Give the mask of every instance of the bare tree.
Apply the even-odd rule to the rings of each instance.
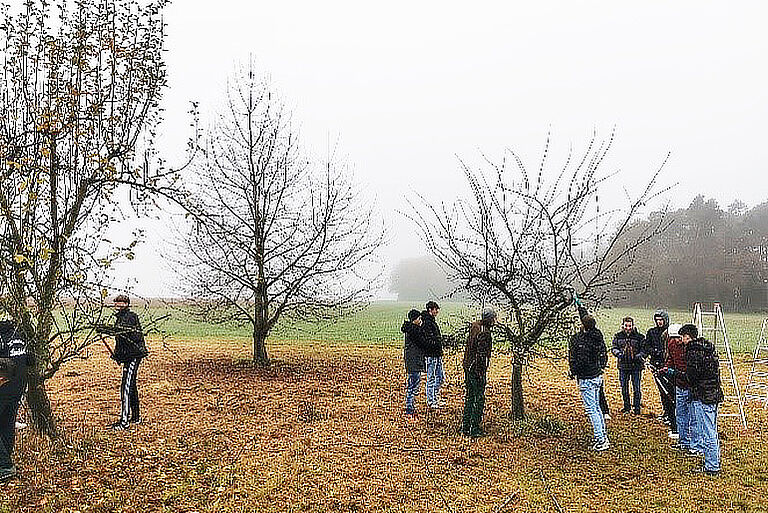
[[[181,233],[178,264],[182,272],[182,293],[194,301],[193,313],[211,322],[248,325],[252,329],[254,361],[262,365],[270,364],[265,342],[278,321],[284,317],[319,319],[335,318],[361,305],[369,296],[371,281],[363,275],[371,269],[370,260],[382,240],[382,230],[375,225],[371,209],[350,181],[346,167],[331,155],[325,163],[315,162],[304,155],[289,112],[264,77],[257,75],[252,64],[238,71],[227,87],[227,110],[219,115],[204,140],[204,155],[195,165],[197,179],[192,182],[189,210],[196,212],[191,228]]]
[[[160,168],[153,174],[146,165],[134,166],[135,156],[144,134],[150,133],[158,120],[158,103],[165,80],[162,10],[166,2],[159,0],[140,5],[132,0],[81,0],[77,2],[27,0],[15,14],[7,6],[0,14],[0,57],[5,65],[0,84],[0,287],[2,310],[16,320],[29,338],[37,363],[30,373],[27,399],[35,429],[50,435],[57,433],[45,384],[67,361],[79,357],[96,336],[92,328],[100,319],[109,269],[116,258],[130,258],[138,238],[121,248],[107,240],[106,229],[118,219],[121,185],[138,193],[130,196],[138,203],[150,189],[161,193],[173,180],[172,174]]]
[[[601,175],[601,169],[613,141],[612,135],[606,142],[593,137],[583,154],[577,156],[570,152],[561,167],[554,172],[550,172],[550,142],[548,138],[540,161],[532,173],[514,151],[508,149],[500,163],[485,158],[485,167],[473,169],[461,162],[472,196],[449,205],[436,206],[421,198],[413,204],[413,219],[422,230],[424,240],[441,265],[477,300],[490,302],[505,312],[509,319],[498,332],[509,343],[512,351],[512,416],[519,419],[524,415],[522,377],[524,366],[537,355],[550,354],[547,350],[567,336],[574,320],[567,310],[571,302],[571,291],[575,289],[581,297],[597,305],[611,293],[632,285],[623,282],[622,275],[631,264],[635,250],[667,227],[662,217],[627,242],[623,235],[647,202],[663,191],[657,190],[656,183],[663,164],[644,189],[634,198],[627,197],[624,208],[601,213],[598,193],[611,175]]]

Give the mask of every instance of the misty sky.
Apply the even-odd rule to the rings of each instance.
[[[167,10],[169,88],[165,94],[166,119],[160,146],[167,159],[180,162],[189,132],[188,101],[200,101],[203,120],[221,101],[227,76],[252,55],[295,111],[304,140],[317,155],[324,155],[328,141],[338,141],[363,189],[375,199],[392,240],[382,253],[386,262],[425,253],[409,223],[399,212],[407,208],[403,199],[417,190],[431,199],[450,201],[464,185],[456,155],[473,160],[481,150],[493,158],[510,146],[531,162],[538,158],[548,131],[559,151],[583,147],[594,129],[606,136],[615,124],[618,137],[607,169],[621,169],[625,188],[632,190],[641,186],[670,150],[673,154],[662,180],[679,184],[665,202],[682,208],[699,192],[725,206],[739,198],[750,206],[768,200],[765,175],[768,152],[768,74],[766,70],[768,2],[675,1],[627,2],[401,2],[280,1],[276,2],[177,0]],[[163,250],[164,223],[140,222],[150,231],[149,240],[132,264],[122,268],[140,294],[169,295],[171,278],[158,256]],[[620,201],[622,194],[617,188],[613,201]]]

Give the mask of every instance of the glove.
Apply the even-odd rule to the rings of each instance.
[[[579,299],[575,291],[572,291],[572,295],[574,303],[578,306],[583,306],[582,302]]]

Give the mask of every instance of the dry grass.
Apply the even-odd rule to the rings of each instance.
[[[247,362],[247,347],[232,342],[217,346],[177,340],[148,359],[138,371],[145,422],[122,434],[103,429],[118,413],[119,369],[101,354],[67,368],[52,382],[52,394],[69,446],[55,450],[27,431],[21,433],[16,459],[22,478],[2,487],[0,511],[171,511],[175,512],[274,511],[559,511],[765,511],[768,486],[765,411],[751,408],[751,430],[742,434],[732,422],[721,425],[724,475],[715,481],[691,474],[695,463],[670,450],[665,428],[652,419],[661,410],[649,376],[644,377],[645,416],[615,415],[608,425],[613,448],[602,455],[587,451],[590,432],[574,383],[565,379],[563,366],[545,364],[529,373],[526,401],[531,418],[522,424],[507,420],[509,362],[503,356],[493,361],[485,419],[488,437],[473,442],[456,434],[463,402],[455,355],[447,357],[447,407],[436,414],[422,414],[413,425],[402,418],[404,373],[397,348],[281,346],[271,348],[276,362],[269,370],[256,369]],[[615,367],[607,375],[609,403],[615,410],[620,403]]]

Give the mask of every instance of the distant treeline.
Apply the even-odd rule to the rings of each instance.
[[[768,201],[750,209],[742,202],[736,201],[725,210],[721,209],[715,200],[706,200],[699,194],[687,208],[665,213],[655,212],[646,220],[638,222],[631,228],[633,233],[649,229],[663,217],[670,227],[640,249],[632,266],[624,277],[636,287],[615,300],[617,304],[634,306],[688,308],[696,301],[719,301],[728,310],[751,311],[768,309]]]

